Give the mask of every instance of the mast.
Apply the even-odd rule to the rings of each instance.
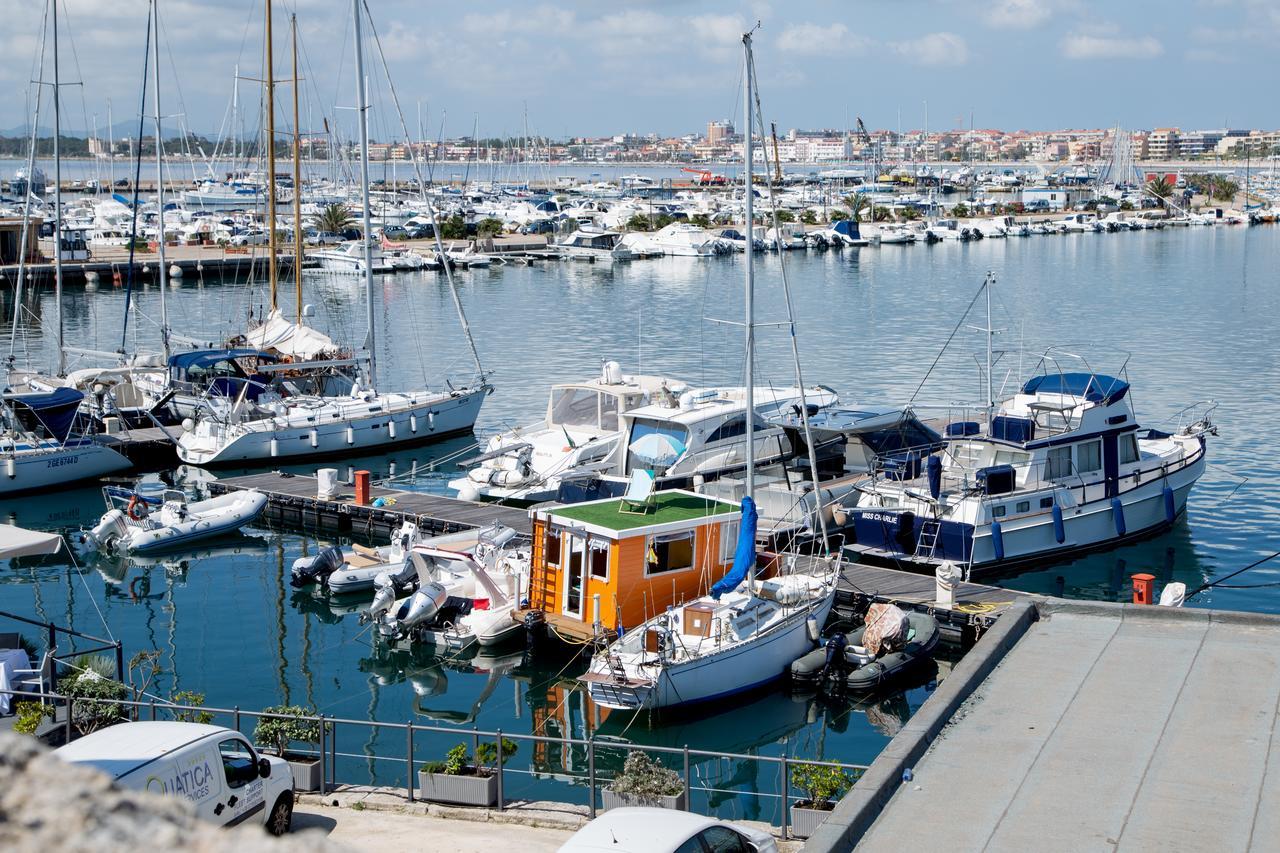
[[[16,346],[26,272],[25,267],[28,255],[28,241],[30,221],[32,190],[35,166],[35,149],[38,131],[41,101],[41,87],[36,85],[36,96],[26,168],[27,183],[23,204],[23,214],[14,298],[14,311],[12,319],[9,355],[9,364],[12,369],[15,362]],[[42,37],[38,67],[40,77],[43,77],[43,69],[44,53],[47,41],[47,28],[42,21]]]
[[[162,128],[160,90],[159,18],[158,13],[159,0],[152,1],[153,26],[153,82],[154,94],[157,180],[158,234],[157,247],[158,280],[160,301],[162,350],[166,363],[169,355],[169,330],[167,316],[166,296],[168,271],[166,266],[165,251],[164,205]]]
[[[274,117],[275,110],[274,103],[273,43],[272,36],[272,0],[265,0],[265,6],[266,132],[266,156],[268,189],[267,196],[267,207],[269,294],[270,312],[277,311],[277,244],[275,224],[276,198],[274,144],[275,140]]]
[[[752,175],[753,171],[752,122],[753,92],[751,70],[751,33],[743,35],[744,51],[744,99],[745,119],[744,140],[745,212],[748,240],[745,255],[745,388],[746,422],[745,433],[746,449],[745,454],[746,466],[745,495],[750,498],[754,497],[754,317],[754,254],[752,247],[754,221]],[[754,580],[754,570],[750,574]]]
[[[986,361],[986,401],[988,430],[990,431],[994,408],[992,372],[993,366],[993,342],[994,330],[992,326],[991,289],[995,276],[989,272],[985,284],[986,308]]]
[[[57,306],[57,321],[58,377],[66,374],[66,357],[64,347],[63,277],[62,260],[62,230],[60,136],[60,92],[57,0],[52,0],[53,68],[54,74],[53,97],[54,137],[53,141],[55,193],[54,208],[55,301]],[[32,176],[28,175],[28,190]]]
[[[362,43],[362,27],[360,9],[360,0],[353,0],[354,29],[358,98],[358,118],[360,138],[360,172],[362,209],[364,275],[365,279],[367,328],[365,345],[368,356],[368,378],[371,389],[376,390],[376,365],[372,266],[369,179],[368,140],[366,89]]]
[[[300,195],[301,188],[300,148],[298,77],[296,14],[292,14],[291,20],[292,75],[293,81],[293,120],[294,126],[293,143],[293,184],[294,242],[294,272],[297,308],[296,321],[298,325],[302,324],[303,299],[302,286],[303,244]]]
[[[108,150],[107,154],[109,167],[109,176],[110,190],[113,194],[115,190],[114,171],[114,147],[112,121],[112,108],[111,101],[108,97],[107,103],[108,121]]]

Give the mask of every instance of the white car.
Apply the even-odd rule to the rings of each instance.
[[[656,808],[617,808],[608,811],[579,830],[560,848],[560,853],[600,853],[607,850],[613,853],[777,853],[778,848],[772,835],[762,831],[687,812]]]
[[[110,775],[122,787],[187,798],[201,818],[225,827],[251,821],[264,824],[272,834],[283,835],[291,825],[294,798],[292,771],[286,760],[273,756],[259,756],[245,737],[236,731],[218,726],[183,722],[146,721],[118,724],[92,733],[54,751],[65,762],[92,766]]]

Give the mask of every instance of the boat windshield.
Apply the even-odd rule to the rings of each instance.
[[[599,392],[586,388],[556,388],[552,392],[550,421],[552,425],[567,426],[598,427],[601,420]],[[616,429],[616,402],[611,399],[614,413],[612,429]]]
[[[687,427],[680,424],[662,420],[645,418],[637,418],[633,421],[627,446],[633,446],[647,435],[654,434],[664,436],[673,440],[673,446],[679,449],[682,456],[689,443],[689,433]],[[645,458],[629,450],[626,468],[628,475],[633,468],[653,469],[656,465],[652,459]],[[674,460],[663,464],[668,467]]]

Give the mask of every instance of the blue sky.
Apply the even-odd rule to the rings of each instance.
[[[429,136],[467,134],[475,121],[482,135],[520,134],[527,113],[530,130],[549,135],[701,131],[708,120],[740,111],[740,34],[759,20],[756,55],[764,111],[780,127],[841,127],[858,114],[872,127],[920,128],[927,99],[931,130],[968,126],[1036,129],[1101,126],[1280,127],[1268,86],[1280,42],[1280,0],[757,0],[750,2],[666,0],[457,3],[434,0],[369,0],[386,59],[414,136],[419,103],[425,104]],[[227,112],[236,64],[244,76],[261,76],[261,0],[162,0],[165,112],[184,113],[189,127],[216,132]],[[117,123],[136,116],[147,0],[63,0],[63,78],[85,83],[64,93],[65,126],[105,125],[108,97]],[[277,77],[288,73],[288,12],[297,11],[304,49],[305,94],[314,127],[322,114],[349,125],[354,94],[349,3],[344,0],[280,0],[276,8]],[[27,81],[40,41],[41,0],[11,5],[0,41],[0,128],[24,123]],[[380,94],[373,135],[388,138],[398,125],[385,94]],[[370,56],[371,88],[385,92],[380,62]],[[242,100],[256,99],[255,84],[242,83]]]

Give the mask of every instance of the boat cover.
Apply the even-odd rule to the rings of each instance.
[[[180,375],[185,375],[190,369],[207,367],[225,361],[248,357],[255,357],[265,361],[273,362],[277,359],[269,353],[258,349],[244,348],[222,349],[200,350],[179,353],[171,355],[168,362],[171,372]]]
[[[28,409],[51,436],[60,442],[65,442],[75,421],[79,406],[84,397],[83,393],[74,389],[63,387],[49,392],[14,395],[7,398],[8,402],[15,407]]]
[[[1073,372],[1069,373],[1046,374],[1034,377],[1027,381],[1022,390],[1023,394],[1049,393],[1084,397],[1087,401],[1097,404],[1110,404],[1122,399],[1129,389],[1129,383],[1114,377],[1094,373]]]
[[[312,360],[323,354],[335,352],[339,348],[328,336],[304,324],[288,322],[278,309],[269,314],[265,322],[245,334],[244,338],[249,345],[263,349],[269,349],[297,360]]]
[[[898,607],[889,603],[872,603],[868,611],[862,645],[871,656],[878,656],[882,650],[887,652],[904,647],[908,636],[909,622],[907,615]]]
[[[28,556],[53,554],[60,550],[62,543],[61,534],[39,531],[35,531],[7,524],[0,524],[0,559],[7,559]]]
[[[754,501],[751,497],[744,497],[741,506],[742,511],[738,545],[735,552],[734,562],[730,572],[713,585],[710,591],[711,596],[716,599],[725,593],[734,590],[741,584],[756,561],[755,541],[758,519],[758,514]]]

